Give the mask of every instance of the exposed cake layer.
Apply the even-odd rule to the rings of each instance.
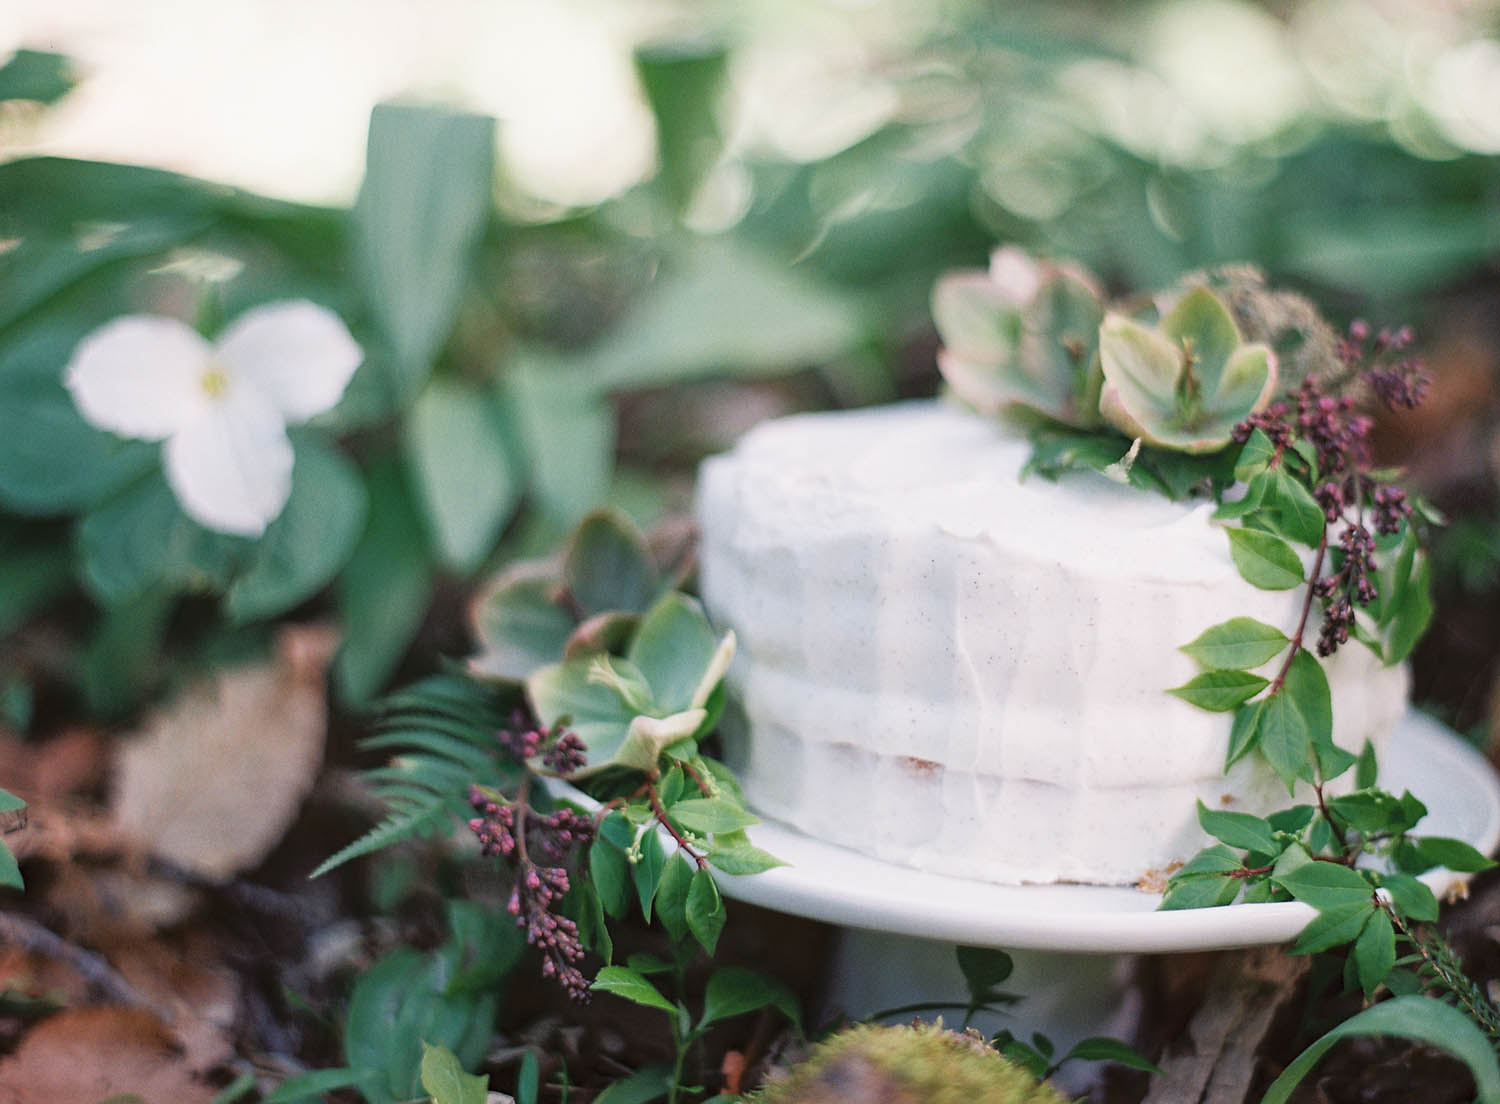
[[[1215,622],[1248,615],[1291,630],[1302,592],[1261,592],[1240,580],[1210,504],[1181,504],[1083,472],[1056,482],[1020,475],[1030,444],[1001,426],[944,403],[914,403],[857,412],[798,416],[758,426],[729,454],[704,464],[698,493],[703,594],[712,617],[738,634],[739,656],[730,675],[751,723],[742,779],[756,808],[821,838],[922,868],[997,881],[1122,883],[1190,856],[1204,842],[1195,821],[1195,800],[1242,811],[1264,811],[1286,803],[1285,789],[1256,760],[1222,774],[1230,716],[1203,712],[1165,693],[1197,671],[1178,649]],[[1338,742],[1356,750],[1369,738],[1379,746],[1405,707],[1406,675],[1351,644],[1329,665]]]

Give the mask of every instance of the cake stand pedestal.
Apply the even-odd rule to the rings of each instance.
[[[903,868],[820,841],[771,820],[751,829],[753,842],[789,864],[749,877],[720,876],[724,895],[765,907],[834,924],[844,929],[833,969],[830,1004],[857,1018],[906,1003],[952,1000],[961,1007],[968,1000],[952,949],[957,944],[1005,949],[1016,961],[1016,972],[1004,988],[1024,997],[1011,1015],[974,1024],[989,1033],[1008,1026],[1022,1040],[1037,1030],[1051,1037],[1061,1052],[1091,1034],[1130,1035],[1131,1010],[1124,1005],[1126,955],[1227,949],[1290,942],[1314,916],[1314,910],[1298,901],[1158,912],[1159,896],[1132,888],[1073,885],[1003,886]],[[1500,781],[1485,759],[1440,723],[1413,711],[1401,721],[1382,763],[1381,786],[1394,792],[1409,790],[1429,806],[1420,833],[1458,838],[1489,854],[1500,842]],[[1423,877],[1440,899],[1466,878],[1440,869]]]

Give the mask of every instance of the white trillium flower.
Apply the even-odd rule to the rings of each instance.
[[[299,300],[262,305],[241,315],[212,344],[179,319],[136,314],[115,319],[86,337],[75,350],[64,378],[83,417],[94,425],[126,437],[163,442],[165,476],[186,514],[209,529],[257,538],[284,507],[290,494],[294,454],[284,428],[331,409],[339,400],[364,354],[336,314],[314,303]]]

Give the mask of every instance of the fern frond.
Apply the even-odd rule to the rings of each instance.
[[[503,786],[517,768],[504,755],[495,735],[509,717],[508,702],[493,689],[461,675],[436,675],[394,694],[383,702],[373,735],[360,742],[362,747],[390,754],[384,765],[366,771],[363,777],[373,792],[385,805],[389,814],[371,830],[327,859],[312,873],[314,878],[350,861],[433,830],[464,815],[471,785]]]
[[[442,799],[388,816],[363,836],[343,848],[318,866],[309,877],[316,878],[356,858],[391,846],[437,828],[451,814],[448,804]]]

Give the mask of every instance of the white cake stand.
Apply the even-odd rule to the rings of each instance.
[[[1063,1049],[1089,1034],[1129,1035],[1130,1009],[1123,1007],[1123,955],[1223,949],[1290,942],[1316,913],[1297,901],[1162,912],[1159,895],[1131,888],[1072,885],[1003,886],[918,871],[865,856],[768,820],[750,830],[754,842],[788,864],[755,876],[720,876],[721,891],[732,898],[844,928],[832,978],[830,1004],[857,1018],[903,1004],[934,1000],[966,1001],[952,948],[957,943],[1011,951],[1017,969],[1005,988],[1025,994],[1012,1020],[976,1024],[988,1032],[1008,1025],[1020,1038],[1040,1029]],[[1430,809],[1418,833],[1459,838],[1488,855],[1500,842],[1500,780],[1484,758],[1442,724],[1414,711],[1402,720],[1382,763],[1381,785],[1391,791],[1411,790]],[[1465,881],[1464,875],[1435,870],[1423,878],[1441,899]]]

